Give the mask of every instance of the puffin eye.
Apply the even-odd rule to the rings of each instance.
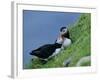
[[[66,30],[65,29],[61,32],[65,32]]]
[[[65,32],[65,30],[62,31]]]

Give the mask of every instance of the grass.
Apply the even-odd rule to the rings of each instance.
[[[28,70],[29,69],[35,68],[33,69],[40,68],[51,68],[64,67],[63,64],[64,61],[70,57],[72,57],[72,59],[69,65],[69,67],[74,67],[78,61],[78,59],[79,61],[82,57],[91,55],[91,49],[90,51],[91,47],[91,39],[90,41],[91,37],[90,35],[91,33],[91,14],[87,13],[82,13],[78,20],[75,24],[70,26],[69,29],[71,38],[73,42],[71,45],[64,50],[58,55],[47,62],[46,64],[42,64],[41,61],[40,61],[37,59],[33,61],[29,61],[31,62],[27,65]],[[88,62],[81,65],[82,66],[88,66],[92,63]]]

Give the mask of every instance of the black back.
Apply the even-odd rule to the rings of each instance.
[[[37,49],[32,51],[30,54],[31,55],[33,55],[43,59],[45,59],[52,55],[53,53],[53,51],[54,53],[57,48],[61,48],[62,44],[54,43],[56,44],[47,44],[42,46]]]

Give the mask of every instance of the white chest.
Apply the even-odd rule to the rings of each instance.
[[[67,47],[72,43],[71,40],[72,39],[65,38],[62,45],[63,47]]]

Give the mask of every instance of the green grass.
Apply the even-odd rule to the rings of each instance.
[[[43,64],[37,59],[34,61],[29,61],[31,62],[27,65],[26,65],[28,69],[30,69],[35,68],[33,69],[40,68],[52,68],[63,67],[63,62],[70,57],[72,57],[72,59],[69,65],[69,67],[74,67],[78,61],[78,59],[79,61],[82,57],[91,55],[91,51],[90,48],[91,50],[91,45],[89,44],[91,44],[90,40],[91,38],[90,33],[91,35],[91,14],[87,13],[82,13],[78,20],[75,24],[70,26],[69,29],[71,38],[73,42],[73,43],[59,54],[55,57],[50,60],[45,64]],[[84,63],[84,64],[80,66],[84,66],[84,65],[86,66],[90,65],[90,62],[86,62],[88,63]]]

